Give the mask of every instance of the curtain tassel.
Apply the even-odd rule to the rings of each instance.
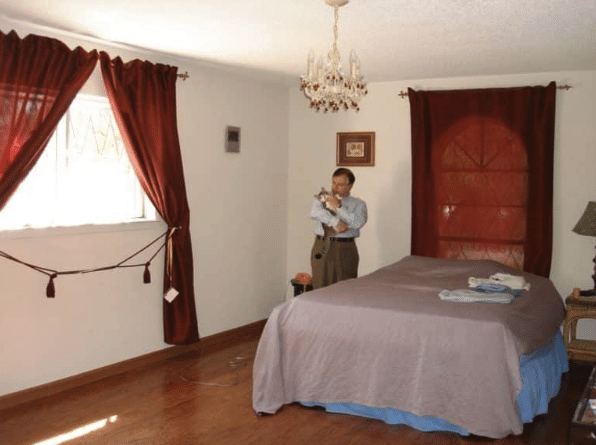
[[[150,283],[151,283],[151,276],[149,268],[150,264],[151,263],[146,263],[145,265],[145,269],[143,279],[145,284]]]
[[[54,278],[58,277],[57,276],[57,273],[53,273],[50,277],[49,282],[46,289],[46,297],[49,298],[54,298],[55,296],[55,291]]]

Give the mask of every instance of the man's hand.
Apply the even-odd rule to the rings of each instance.
[[[347,231],[349,228],[347,224],[344,221],[340,220],[340,221],[336,227],[335,228],[335,229],[337,233],[341,233]]]

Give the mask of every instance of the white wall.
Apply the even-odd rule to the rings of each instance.
[[[351,193],[366,200],[369,212],[369,221],[363,229],[358,245],[361,258],[360,275],[365,274],[399,259],[410,252],[411,189],[411,151],[409,101],[397,95],[409,87],[416,89],[454,89],[532,85],[545,85],[553,79],[558,85],[569,84],[574,88],[569,91],[557,90],[554,185],[554,240],[551,278],[563,297],[570,294],[573,287],[588,288],[593,286],[592,278],[596,239],[581,236],[570,232],[589,200],[596,200],[596,176],[593,171],[596,164],[596,71],[518,75],[489,77],[435,79],[369,84],[369,95],[363,99],[360,112],[342,112],[335,114],[318,113],[310,109],[306,100],[297,88],[292,90],[290,96],[290,143],[288,265],[288,277],[300,271],[311,271],[309,263],[313,224],[308,216],[313,196],[322,186],[330,187],[330,176],[335,167],[335,150],[336,132],[355,131],[376,131],[376,166],[352,168],[357,178]],[[596,329],[590,334],[596,338]]]
[[[196,303],[200,335],[206,336],[267,318],[271,309],[286,296],[287,186],[288,153],[287,144],[288,107],[287,91],[283,86],[267,85],[252,73],[241,74],[219,67],[116,47],[18,23],[0,20],[0,29],[7,34],[13,28],[23,37],[30,33],[58,38],[73,48],[79,44],[86,49],[106,50],[112,57],[121,56],[125,62],[136,58],[178,66],[180,74],[188,70],[190,79],[177,81],[178,123],[191,216],[191,233],[194,254]],[[152,284],[143,284],[142,269],[127,269],[82,275],[60,276],[56,279],[56,299],[45,298],[47,278],[42,274],[0,258],[0,298],[4,307],[0,314],[0,395],[39,385],[167,347],[163,340],[161,284],[163,277],[163,255],[151,265]],[[133,253],[166,230],[163,222],[137,226],[91,228],[0,234],[0,249],[23,260],[58,270],[89,268],[114,264]],[[241,154],[224,154],[224,133],[226,125],[241,126]],[[83,92],[94,94],[104,94],[98,66]]]
[[[288,153],[287,144],[288,107],[286,90],[262,86],[222,72],[193,69],[188,85],[181,86],[178,98],[180,134],[191,213],[191,228],[195,258],[195,286],[200,334],[208,335],[266,318],[275,304],[284,300],[286,289],[287,187]],[[224,132],[226,124],[241,127],[241,153],[233,154],[224,152]]]

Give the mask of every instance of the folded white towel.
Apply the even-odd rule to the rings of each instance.
[[[516,276],[508,274],[502,273],[497,273],[487,278],[479,278],[469,277],[469,287],[475,288],[481,284],[499,284],[507,286],[513,289],[519,289],[530,290],[530,284],[521,276]]]

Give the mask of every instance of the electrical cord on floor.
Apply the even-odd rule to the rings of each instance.
[[[200,385],[206,386],[221,387],[230,387],[238,385],[240,382],[240,380],[236,373],[240,369],[246,366],[248,358],[241,356],[236,356],[228,362],[228,366],[231,370],[231,373],[233,377],[233,383],[223,383],[204,381],[185,378],[183,374],[186,370],[192,366],[196,366],[196,363],[193,363],[183,368],[180,373],[180,379],[185,382]]]

